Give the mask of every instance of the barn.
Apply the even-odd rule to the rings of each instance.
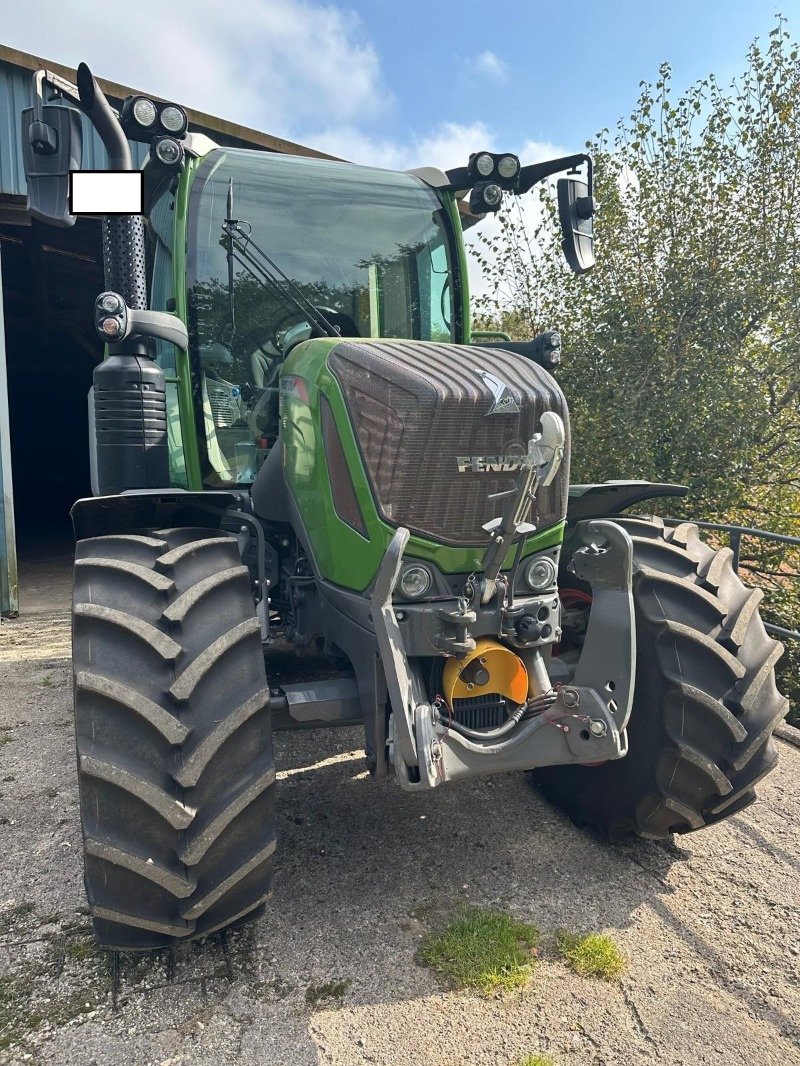
[[[75,71],[56,62],[0,45],[0,610],[13,617],[19,609],[19,572],[32,565],[41,574],[43,563],[57,565],[71,556],[70,506],[76,499],[90,494],[87,405],[86,398],[95,366],[104,353],[94,331],[92,316],[94,298],[103,288],[99,219],[83,218],[68,230],[49,227],[28,218],[20,133],[20,111],[31,104],[33,73],[43,67],[73,82]],[[187,107],[191,128],[207,135],[219,145],[310,155],[322,153]],[[105,164],[105,149],[84,118],[83,169],[102,169]],[[146,92],[101,79],[100,83],[115,107],[127,96]],[[131,142],[135,162],[143,163],[148,146]]]

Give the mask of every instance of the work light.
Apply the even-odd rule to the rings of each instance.
[[[169,132],[176,135],[182,134],[185,130],[188,124],[188,118],[185,111],[176,105],[169,105],[164,107],[160,114],[160,125]]]
[[[519,158],[511,154],[505,154],[500,157],[497,163],[497,171],[499,176],[506,180],[512,180],[516,178],[520,171],[520,163]]]
[[[188,127],[188,115],[184,108],[172,103],[163,103],[144,96],[129,96],[123,102],[119,117],[123,129],[128,139],[141,142],[151,142],[160,131],[165,131],[181,141],[186,134]]]
[[[131,108],[134,119],[141,127],[148,128],[152,127],[156,120],[157,116],[157,110],[153,101],[144,97],[135,98]]]
[[[487,178],[492,175],[495,165],[494,158],[489,152],[480,152],[474,158],[474,170],[482,177]]]
[[[399,588],[404,597],[412,600],[421,598],[427,594],[432,584],[432,574],[428,568],[419,564],[414,564],[404,567],[399,580]]]
[[[525,571],[525,580],[530,589],[536,592],[542,592],[552,587],[556,580],[556,568],[551,559],[545,557],[532,560],[528,565]]]

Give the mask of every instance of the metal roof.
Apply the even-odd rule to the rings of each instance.
[[[76,75],[74,70],[57,63],[0,45],[0,195],[24,197],[26,190],[20,135],[20,111],[32,104],[32,71],[46,68],[74,82]],[[326,158],[336,158],[301,145],[187,108],[191,127],[206,134],[219,144],[228,146],[258,148],[270,151]],[[83,169],[102,169],[106,162],[105,149],[87,119],[83,117],[84,138],[83,145]],[[127,96],[148,93],[99,78],[99,83],[114,104],[119,104]],[[138,142],[131,142],[134,163],[139,166],[147,156],[148,146]]]

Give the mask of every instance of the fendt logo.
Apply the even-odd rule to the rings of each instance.
[[[516,455],[501,455],[499,456],[457,456],[456,460],[459,473],[502,473],[519,471],[524,457]]]
[[[493,398],[493,403],[486,415],[519,413],[520,409],[508,386],[501,380],[487,371],[482,371],[481,376],[492,392]]]

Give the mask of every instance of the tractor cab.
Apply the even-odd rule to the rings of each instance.
[[[204,486],[217,488],[251,483],[278,435],[279,370],[294,347],[315,336],[459,342],[463,339],[461,287],[452,203],[414,174],[375,169],[335,161],[240,150],[214,150],[202,160],[192,177],[188,206],[187,289],[190,361],[196,422],[203,427],[199,451]],[[171,254],[170,245],[153,237],[154,274],[165,273],[159,262]],[[173,195],[168,185],[150,214],[168,218]],[[154,309],[167,311],[164,288],[152,287]]]

